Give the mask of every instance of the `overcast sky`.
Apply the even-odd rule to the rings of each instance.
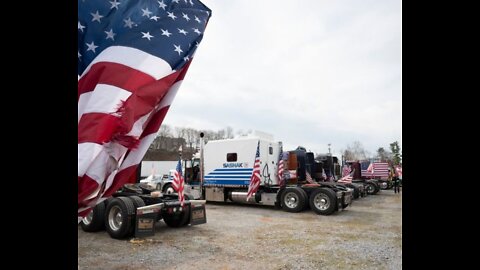
[[[402,142],[402,71],[401,52],[402,34],[401,1],[395,0],[332,1],[314,0],[289,1],[285,0],[202,0],[213,12],[203,38],[183,83],[165,119],[163,124],[207,130],[217,130],[230,126],[235,130],[258,130],[272,134],[275,139],[283,142],[285,151],[300,145],[320,154],[328,152],[327,144],[331,143],[332,152],[338,153],[354,141],[360,141],[368,151],[375,153],[380,146],[389,149],[389,143],[396,141]]]

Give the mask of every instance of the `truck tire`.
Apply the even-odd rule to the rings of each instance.
[[[380,190],[380,185],[375,183],[374,182],[375,188],[375,193],[373,194],[377,194]]]
[[[360,196],[360,192],[359,188],[353,185],[345,185],[348,187],[353,189],[353,199],[358,199]]]
[[[283,210],[289,212],[299,212],[303,210],[305,206],[307,200],[305,191],[302,189],[298,187],[289,187],[284,190],[281,197],[281,202]]]
[[[175,191],[171,183],[168,183],[164,185],[163,189],[163,193],[168,194],[176,193],[175,192]]]
[[[130,198],[126,197],[117,197],[112,200],[108,205],[106,211],[106,215],[105,226],[108,233],[112,238],[119,239],[125,238],[131,236],[133,233],[134,227],[134,223],[135,207],[133,202]]]
[[[83,231],[88,232],[95,232],[104,229],[105,206],[105,205],[102,201],[102,203],[97,204],[93,209],[80,223],[80,225]]]
[[[332,214],[335,210],[337,205],[337,200],[335,192],[331,189],[327,188],[318,188],[313,191],[310,195],[309,202],[311,209],[316,213],[322,215],[328,215]]]
[[[376,190],[375,184],[370,182],[367,182],[366,185],[367,194],[370,195],[376,194],[375,190]]]
[[[190,205],[184,205],[183,211],[179,214],[173,214],[166,213],[163,215],[163,219],[166,224],[170,227],[181,227],[188,224],[190,217]]]
[[[135,212],[138,207],[142,207],[145,206],[145,202],[138,196],[129,196],[129,197],[132,201],[134,205],[135,209]]]

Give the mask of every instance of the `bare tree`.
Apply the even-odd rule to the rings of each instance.
[[[157,136],[164,137],[171,137],[173,136],[171,127],[168,125],[164,125],[166,124],[162,125],[161,126],[157,134],[159,135]]]
[[[382,147],[379,147],[377,151],[377,158],[382,162],[390,162],[391,160],[392,155],[391,152],[387,151]]]
[[[364,149],[363,145],[358,141],[354,141],[351,145],[347,145],[347,147],[345,151],[344,149],[343,155],[346,160],[363,160],[367,159],[370,155],[370,153]]]
[[[227,126],[225,130],[226,134],[226,138],[229,139],[235,138],[234,137],[234,132],[232,127],[228,126]]]

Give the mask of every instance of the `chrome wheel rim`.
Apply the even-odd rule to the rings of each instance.
[[[119,206],[115,205],[110,210],[108,218],[108,222],[110,227],[113,231],[116,231],[120,229],[123,223],[121,210]]]
[[[329,208],[330,206],[330,201],[327,195],[323,193],[318,193],[314,198],[314,206],[318,209],[323,211]]]
[[[298,205],[299,200],[298,195],[292,192],[290,192],[286,194],[284,200],[285,205],[289,208],[296,208]]]
[[[85,225],[89,225],[92,222],[93,218],[93,209],[82,221]]]

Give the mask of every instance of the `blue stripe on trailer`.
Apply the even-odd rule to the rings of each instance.
[[[238,175],[249,175],[249,176],[253,173],[251,172],[238,172],[234,171],[230,172],[215,172],[214,170],[214,172],[207,174],[210,175],[229,175],[233,174]]]
[[[206,186],[209,185],[249,185],[250,181],[250,179],[246,180],[239,180],[223,179],[217,178],[215,179],[205,179],[204,185]]]
[[[253,168],[224,168],[222,169],[216,169],[213,171],[251,171],[249,172],[253,171]]]
[[[238,175],[240,176],[232,175],[209,175],[205,176],[205,179],[221,179],[225,178],[225,179],[229,178],[240,179],[247,179],[249,180],[251,178],[250,175],[244,176]]]

